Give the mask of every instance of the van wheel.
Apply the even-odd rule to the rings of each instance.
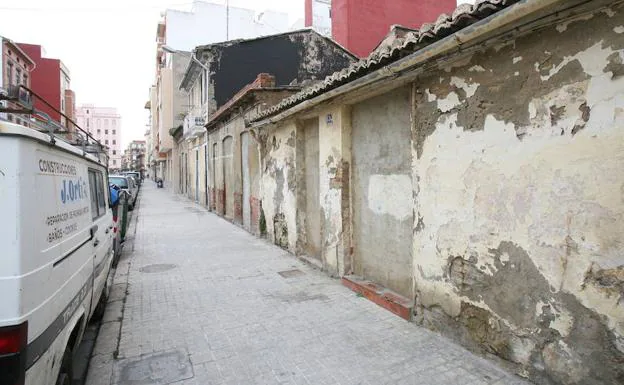
[[[103,318],[108,300],[108,296],[107,295],[108,293],[107,286],[105,285],[99,299],[91,319],[93,321],[99,321]]]
[[[66,348],[65,352],[64,352],[60,370],[57,378],[56,385],[72,385],[73,365],[71,350],[68,348]]]

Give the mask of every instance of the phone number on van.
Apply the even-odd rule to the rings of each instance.
[[[51,243],[62,239],[66,236],[69,235],[74,232],[78,230],[78,225],[79,224],[75,223],[66,226],[62,228],[56,228],[52,231],[49,233],[47,238],[49,243]]]

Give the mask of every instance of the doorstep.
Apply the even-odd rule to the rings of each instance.
[[[355,276],[344,276],[342,280],[343,285],[360,294],[380,306],[406,320],[410,320],[414,305],[414,301],[400,295],[380,285],[368,280]]]

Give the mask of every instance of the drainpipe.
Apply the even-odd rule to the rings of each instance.
[[[314,98],[301,103],[276,115],[251,124],[252,127],[260,127],[270,123],[276,123],[299,112],[303,111],[335,97],[383,80],[395,77],[409,69],[423,64],[432,59],[463,47],[470,43],[474,44],[489,34],[519,21],[526,16],[542,11],[556,4],[573,3],[569,0],[524,0],[518,3],[500,11],[491,16],[465,28],[443,39],[425,47],[402,59],[381,68],[371,73],[335,89],[324,93]],[[573,6],[579,5],[577,1]]]

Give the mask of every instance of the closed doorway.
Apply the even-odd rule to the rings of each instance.
[[[233,188],[234,184],[233,175],[233,160],[232,156],[233,144],[233,136],[228,136],[223,141],[223,152],[222,156],[223,162],[223,174],[224,178],[223,191],[223,199],[224,213],[227,218],[233,219],[234,215],[234,209]]]
[[[199,151],[198,147],[195,151],[195,201],[199,203],[199,190],[200,183],[199,162]]]
[[[241,164],[242,186],[242,203],[243,225],[246,230],[250,231],[251,229],[250,186],[251,188],[249,157],[249,133],[244,131],[241,135]]]
[[[321,230],[319,180],[319,123],[317,119],[312,119],[304,122],[304,138],[305,144],[304,148],[305,176],[305,252],[308,256],[321,260]]]

